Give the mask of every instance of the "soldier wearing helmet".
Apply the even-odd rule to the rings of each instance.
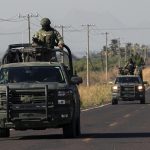
[[[54,48],[54,46],[60,46],[58,47],[62,49],[63,47],[64,42],[62,37],[59,32],[50,26],[51,22],[48,18],[43,18],[40,23],[42,28],[37,32],[34,34],[32,40],[33,40],[33,44],[35,44],[43,46],[50,48]]]

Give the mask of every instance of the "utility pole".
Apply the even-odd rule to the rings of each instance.
[[[144,50],[144,60],[146,64],[147,59],[148,47],[146,46]]]
[[[125,64],[127,60],[127,48],[125,44]]]
[[[108,81],[108,45],[107,47],[108,41],[108,34],[110,33],[106,32],[105,33],[101,33],[105,35],[106,39],[106,43],[105,48],[106,46],[106,52],[105,54],[106,58],[105,56],[106,60],[106,84]]]
[[[128,51],[127,47],[128,43],[124,43],[125,45],[125,56],[124,57],[125,61],[124,59],[125,63],[127,62],[128,54],[127,55]]]
[[[90,82],[89,71],[89,53],[90,49],[89,51],[90,45],[90,33],[89,35],[90,31],[90,27],[95,25],[93,24],[85,24],[87,25],[83,25],[81,26],[86,26],[87,28],[87,86],[90,86]]]
[[[121,67],[121,55],[120,42],[120,38],[118,38],[118,44],[119,56],[119,67]]]
[[[19,18],[27,18],[28,24],[28,33],[29,45],[31,42],[31,33],[30,22],[30,18],[33,17],[38,17],[38,14],[34,15],[32,14],[28,14],[24,16],[23,17],[20,13],[19,16]]]

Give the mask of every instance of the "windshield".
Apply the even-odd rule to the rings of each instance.
[[[1,84],[6,83],[11,83],[28,82],[58,82],[62,83],[66,81],[64,81],[64,77],[63,75],[60,67],[44,66],[32,66],[28,67],[19,67],[5,68],[1,69],[0,74],[0,82]]]
[[[115,82],[116,84],[121,83],[140,83],[140,81],[138,77],[117,77]]]

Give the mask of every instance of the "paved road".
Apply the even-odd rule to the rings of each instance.
[[[146,104],[141,104],[137,101],[133,102],[122,102],[117,105],[113,106],[112,105],[108,105],[104,107],[82,112],[81,115],[81,124],[82,134],[79,138],[75,139],[63,139],[62,133],[61,129],[54,130],[34,131],[30,130],[26,131],[11,131],[11,138],[0,138],[0,150],[150,150],[150,99],[149,101],[150,93],[148,90],[146,98]]]

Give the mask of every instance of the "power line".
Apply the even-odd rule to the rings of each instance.
[[[38,13],[37,13],[40,18],[42,19],[43,17]]]
[[[30,23],[32,22],[29,23],[37,27],[41,27],[41,26],[34,23]]]
[[[150,30],[150,27],[131,27],[127,28],[102,28],[92,29],[96,31],[105,30]]]
[[[0,35],[12,35],[21,34],[23,34],[21,33],[25,31],[21,31],[19,32],[15,32],[3,33],[0,32]]]
[[[4,19],[0,19],[0,22],[15,22],[13,23],[18,22],[23,22],[25,20],[10,20]]]
[[[61,28],[61,34],[64,40],[64,29],[72,27],[70,26],[60,25],[56,25],[53,27],[57,28]]]
[[[4,18],[0,18],[0,22],[21,22],[25,20],[21,20],[17,19],[18,16],[16,14],[15,16],[5,19]]]
[[[73,29],[65,31],[66,32],[80,32],[84,30],[81,29]]]

